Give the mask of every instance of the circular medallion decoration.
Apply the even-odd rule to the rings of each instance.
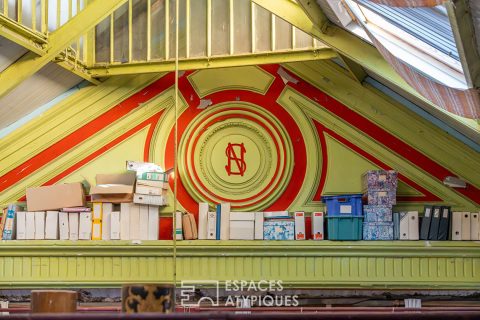
[[[179,171],[186,188],[194,199],[199,202],[206,201],[213,203],[230,202],[234,208],[251,211],[266,207],[272,203],[283,193],[289,182],[293,168],[293,153],[290,139],[283,125],[271,114],[263,108],[248,103],[230,102],[209,107],[192,120],[182,137],[179,146],[179,153],[186,155],[179,163]]]

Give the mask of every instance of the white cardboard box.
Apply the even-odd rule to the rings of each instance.
[[[255,240],[263,240],[264,238],[264,213],[262,212],[255,212],[255,237],[254,235]]]
[[[110,217],[110,239],[113,240],[120,240],[120,232],[121,228],[120,219],[120,212],[118,211],[112,211]]]
[[[480,240],[480,236],[479,234],[480,230],[479,229],[480,225],[480,220],[479,213],[475,212],[471,212],[473,213],[470,213],[471,222],[470,223],[470,236],[471,240]]]
[[[409,213],[407,212],[400,212],[400,223],[399,227],[400,233],[400,240],[409,240]]]
[[[35,239],[37,240],[41,240],[45,239],[45,212],[43,211],[36,211],[35,214]]]
[[[313,240],[324,240],[324,213],[322,212],[313,212],[311,217],[312,221],[311,225],[312,227],[312,234]]]
[[[207,239],[211,240],[215,240],[216,238],[216,212],[208,212],[207,223]]]
[[[220,224],[220,240],[229,240],[230,232],[230,214],[231,208],[230,203],[221,203],[220,206],[220,215],[221,219]]]
[[[167,205],[167,197],[163,195],[149,195],[139,194],[135,193],[134,196],[133,202],[139,204],[155,205],[159,206],[163,206]]]
[[[158,240],[159,238],[159,207],[150,205],[149,207],[148,205],[148,240]]]
[[[69,239],[72,240],[78,240],[79,238],[79,213],[77,212],[69,212],[68,214],[69,228]]]
[[[139,214],[140,219],[139,224],[139,239],[142,240],[148,240],[149,220],[149,206],[147,205],[139,205],[140,215]]]
[[[305,213],[303,212],[296,212],[294,213],[295,225],[295,240],[306,240],[305,221]]]
[[[58,218],[58,211],[47,211],[46,214],[45,235],[45,239],[48,239],[55,240],[59,239],[58,234],[59,229]]]
[[[254,240],[255,232],[255,212],[230,212],[230,223],[229,230],[230,228],[229,238],[233,240]]]
[[[130,240],[140,240],[140,206],[136,204],[132,204],[129,211],[130,217]]]
[[[134,205],[131,203],[121,203],[120,218],[120,239],[123,240],[130,240],[130,207]]]
[[[207,220],[209,207],[208,203],[202,202],[204,203],[199,203],[199,209],[198,236],[198,240],[207,239]]]
[[[25,240],[26,238],[26,212],[22,211],[20,211],[16,213],[16,239],[19,240]]]
[[[462,218],[463,212],[452,212],[452,240],[462,240]]]
[[[176,222],[175,220],[176,227],[175,232],[176,240],[183,240],[183,232],[182,217],[182,213],[180,212],[176,212],[175,218],[176,216]]]
[[[419,215],[418,211],[411,211],[407,213],[409,217],[408,222],[408,231],[409,237],[408,235],[409,240],[419,240]]]
[[[28,240],[32,240],[35,239],[35,212],[27,212],[26,215],[26,232],[25,230],[26,237],[24,237]]]
[[[92,236],[92,213],[91,211],[89,212],[81,212],[79,216],[79,230],[78,239],[83,240],[91,240]]]
[[[462,221],[461,225],[462,225],[461,229],[462,233],[461,239],[464,240],[471,240],[471,232],[470,234],[471,229],[471,225],[470,212],[463,212],[462,217]]]
[[[102,210],[102,240],[110,240],[111,238],[111,214],[113,210],[113,204],[111,203],[103,203]]]
[[[59,212],[59,236],[60,240],[68,240],[69,238],[69,228],[68,213],[66,212]]]

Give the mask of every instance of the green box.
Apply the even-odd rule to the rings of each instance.
[[[328,240],[362,240],[363,216],[327,216],[328,226]]]

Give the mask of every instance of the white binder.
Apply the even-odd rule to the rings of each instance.
[[[25,240],[26,238],[26,215],[27,213],[23,211],[20,211],[16,213],[16,239],[19,240]]]
[[[35,239],[40,240],[46,239],[45,238],[45,212],[43,211],[39,211],[35,212]]]
[[[211,240],[215,240],[216,238],[216,212],[208,212],[207,223],[207,239]]]
[[[295,227],[295,240],[306,240],[305,223],[305,213],[303,212],[296,212],[294,213]]]
[[[113,210],[113,204],[111,203],[103,203],[102,214],[102,240],[110,240],[111,238],[111,214]]]
[[[324,213],[322,212],[313,212],[311,217],[312,235],[313,240],[324,240]]]
[[[198,233],[198,240],[207,239],[207,222],[208,212],[209,208],[208,203],[199,203],[199,212]]]
[[[120,212],[118,211],[112,211],[110,215],[110,239],[113,240],[120,240],[121,223],[120,222]]]
[[[409,212],[400,212],[400,224],[399,228],[400,232],[400,240],[409,240]]]
[[[263,240],[264,238],[264,213],[262,212],[255,212],[255,240]]]
[[[148,240],[149,214],[149,206],[147,205],[139,205],[139,219],[140,217],[139,224],[139,239],[142,240]]]
[[[46,214],[45,235],[45,239],[57,240],[58,238],[58,231],[59,227],[58,222],[58,211],[47,211]]]
[[[35,239],[35,212],[27,212],[26,215],[26,226],[25,235],[26,233],[25,239],[30,240]]]
[[[220,208],[221,209],[220,214],[221,219],[220,222],[220,240],[229,240],[230,234],[230,210],[231,208],[230,203],[221,203]]]
[[[72,240],[78,240],[79,238],[79,213],[77,212],[69,212],[68,214],[69,228],[69,239]]]
[[[130,217],[130,240],[140,240],[140,206],[133,203],[130,207],[130,213],[129,211]]]
[[[121,203],[120,218],[120,239],[123,240],[130,240],[130,209],[133,204],[131,203]]]
[[[452,240],[462,240],[462,218],[463,212],[452,212],[452,225],[451,223],[452,228],[451,232],[452,236]]]
[[[92,236],[92,212],[90,211],[88,212],[82,212],[80,213],[79,222],[79,230],[78,239],[83,240],[91,240]]]
[[[419,215],[418,211],[411,211],[409,212],[408,213],[408,239],[411,240],[419,240]]]
[[[148,207],[148,240],[158,240],[159,238],[159,208],[160,207],[151,205],[149,206]]]
[[[480,218],[479,216],[480,214],[476,212],[471,212],[473,213],[470,213],[471,222],[470,223],[470,236],[471,240],[480,240],[479,229]]]
[[[461,226],[462,224],[461,235],[462,233],[461,238],[463,240],[471,240],[471,223],[470,212],[463,212],[462,217],[462,219]]]
[[[68,213],[66,212],[59,212],[59,236],[60,240],[68,240],[69,238],[69,228]]]

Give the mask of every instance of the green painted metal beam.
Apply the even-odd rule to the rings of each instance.
[[[55,31],[51,33],[48,40],[48,44],[45,49],[46,53],[40,56],[32,52],[28,53],[6,69],[0,75],[0,97],[5,95],[26,79],[38,71],[83,34],[92,28],[117,8],[123,4],[126,0],[95,0],[70,20]]]
[[[45,48],[48,42],[47,36],[41,33],[32,30],[7,17],[0,13],[0,36],[5,38],[35,53],[39,55],[45,54]]]
[[[356,80],[357,82],[362,83],[367,76],[368,76],[366,72],[361,65],[360,65],[351,59],[342,54],[339,54],[339,58],[343,61],[349,72],[352,78]]]
[[[302,8],[312,22],[324,33],[329,25],[329,20],[326,16],[323,11],[315,0],[297,0],[297,2]]]
[[[476,39],[471,11],[468,2],[465,0],[458,0],[454,2],[450,0],[445,3],[450,21],[456,44],[467,83],[471,88],[475,87],[480,88],[480,57],[475,39]]]
[[[333,58],[337,56],[336,52],[329,48],[314,49],[298,51],[285,51],[250,54],[244,55],[222,56],[206,58],[184,59],[179,61],[179,70],[193,70],[211,68],[217,68],[276,63],[283,63],[300,61],[321,60]],[[111,64],[104,66],[97,66],[89,69],[93,77],[98,78],[119,75],[166,72],[175,70],[175,61],[158,61],[156,62],[115,64]]]
[[[201,285],[216,280],[222,284],[229,280],[281,280],[286,288],[373,288],[391,289],[395,288],[410,289],[468,289],[477,288],[480,281],[480,274],[475,271],[480,261],[480,244],[472,241],[357,241],[345,242],[337,241],[220,241],[210,240],[176,241],[176,270],[173,260],[174,241],[144,241],[136,244],[130,241],[101,241],[16,240],[0,242],[0,288],[117,287],[129,282],[174,282],[174,271],[179,282],[192,280]]]

